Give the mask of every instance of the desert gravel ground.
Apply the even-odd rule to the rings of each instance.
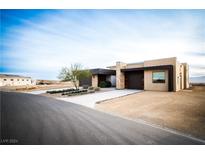
[[[159,92],[145,91],[140,93],[134,94],[111,100],[105,101],[95,106],[97,110],[99,110],[135,120],[139,120],[140,119],[150,123],[155,124],[173,129],[183,133],[188,134],[205,140],[205,91],[200,91],[184,90],[186,91],[174,92]]]

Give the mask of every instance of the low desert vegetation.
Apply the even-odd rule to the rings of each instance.
[[[104,88],[111,87],[111,82],[109,81],[102,81],[99,83],[99,87]]]
[[[101,89],[98,87],[89,87],[85,89],[76,89],[72,88],[59,90],[50,90],[45,93],[52,94],[58,94],[70,96],[79,95],[91,93],[95,93],[93,92],[98,91]]]

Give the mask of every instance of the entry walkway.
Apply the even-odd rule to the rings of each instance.
[[[96,103],[97,102],[105,100],[119,97],[127,95],[136,93],[142,91],[140,90],[136,90],[124,89],[122,90],[114,90],[103,92],[98,92],[90,94],[82,95],[78,96],[74,96],[65,98],[56,98],[58,99],[66,101],[77,104],[85,106],[90,108],[94,108]]]

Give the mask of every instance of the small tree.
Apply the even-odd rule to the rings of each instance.
[[[78,86],[78,81],[82,79],[87,78],[91,76],[91,72],[89,70],[85,69],[84,70],[81,64],[71,64],[71,67],[70,68],[64,67],[62,68],[58,77],[60,79],[63,81],[69,81],[73,82],[74,85],[76,89],[80,88]]]

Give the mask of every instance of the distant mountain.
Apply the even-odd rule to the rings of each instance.
[[[205,76],[201,76],[197,77],[190,77],[190,82],[193,83],[205,83]]]

